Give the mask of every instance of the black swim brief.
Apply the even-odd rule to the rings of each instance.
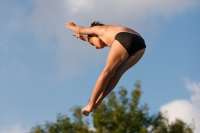
[[[143,38],[137,35],[131,33],[123,32],[119,32],[115,37],[115,38],[127,51],[129,55],[130,56],[137,52],[138,51],[142,49],[146,48],[145,42]]]

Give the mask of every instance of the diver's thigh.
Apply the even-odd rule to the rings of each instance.
[[[110,49],[110,51],[108,55],[107,62],[106,60],[106,65],[104,70],[113,70],[115,71],[123,62],[127,60],[128,56],[128,54],[126,50],[119,42],[115,40],[112,45]]]
[[[123,73],[124,73],[130,68],[136,64],[141,58],[143,55],[145,51],[145,49],[141,49],[143,50],[140,50],[133,55],[127,58],[127,60],[122,63],[118,68],[116,71],[116,74],[123,75]]]

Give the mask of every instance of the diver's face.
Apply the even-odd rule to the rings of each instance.
[[[101,49],[105,47],[106,46],[104,42],[98,37],[91,37],[89,43],[96,47],[96,49]]]

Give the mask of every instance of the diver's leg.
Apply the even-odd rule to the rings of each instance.
[[[127,70],[133,66],[140,60],[143,55],[145,51],[145,49],[141,49],[143,50],[140,50],[133,55],[128,58],[127,60],[122,63],[116,71],[114,75],[110,80],[107,85],[105,89],[101,94],[95,104],[94,109],[98,108],[98,107],[101,102],[114,88],[117,84],[121,77]]]
[[[114,75],[118,67],[128,58],[128,54],[125,48],[116,40],[115,40],[112,45],[109,52],[107,60],[106,65],[103,71],[99,77],[94,88],[90,101],[86,107],[82,110],[82,114],[86,115],[87,116],[93,109],[97,99],[99,98],[100,94],[104,91],[108,84],[108,83],[110,80]]]

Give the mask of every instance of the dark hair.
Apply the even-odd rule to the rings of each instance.
[[[102,26],[106,25],[98,21],[93,21],[95,22],[92,22],[90,27],[97,26]],[[90,38],[94,36],[95,35],[89,34],[88,35],[88,40],[89,42]]]
[[[102,23],[98,21],[94,21],[93,24],[92,22],[90,27],[97,26],[104,26],[106,24],[102,24]]]

